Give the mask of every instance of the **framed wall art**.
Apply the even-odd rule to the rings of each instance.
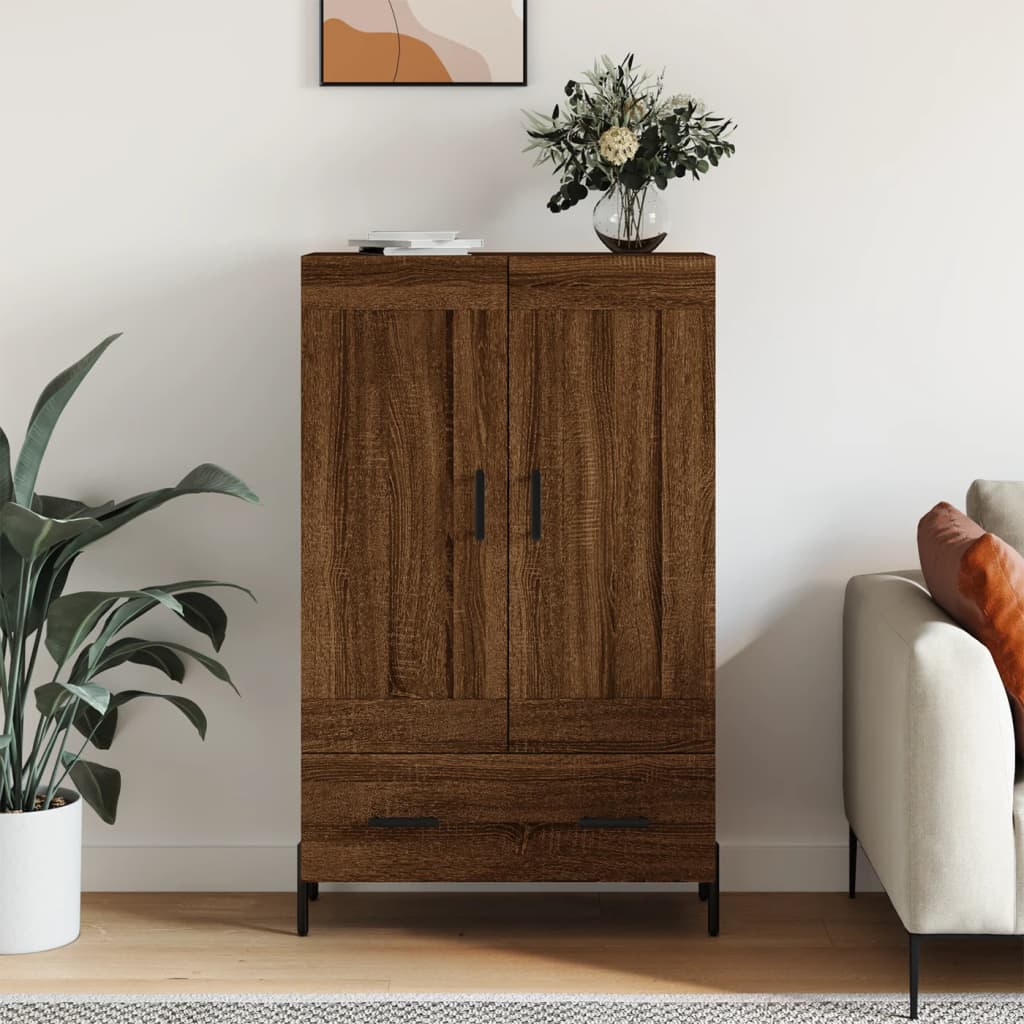
[[[526,0],[321,0],[321,26],[320,49],[321,85],[526,85]]]

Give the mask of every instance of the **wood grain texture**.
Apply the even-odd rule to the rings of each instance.
[[[306,755],[302,763],[303,838],[326,838],[350,825],[364,826],[370,818],[436,818],[443,824],[576,824],[582,817],[615,818],[646,817],[653,823],[709,823],[714,821],[714,758],[706,755],[481,755]]]
[[[715,308],[712,304],[665,312],[662,319],[663,342],[666,356],[662,364],[662,511],[663,651],[662,674],[664,695],[698,697],[707,700],[710,713],[714,713],[716,650],[715,575],[716,571],[715,538]]]
[[[302,281],[303,303],[306,308],[382,310],[483,310],[504,311],[507,304],[507,257],[478,254],[468,257],[423,258],[419,257],[389,257],[351,253],[314,253],[302,258]]]
[[[629,257],[550,254],[432,261],[315,254],[303,262],[303,857],[307,878],[318,880],[703,880],[711,877],[714,845],[714,259],[700,254]],[[486,541],[472,538],[476,470],[486,471]],[[542,473],[542,538],[530,540],[530,478]],[[582,818],[649,818],[647,829],[583,829]],[[376,818],[438,818],[437,828],[370,828]]]
[[[3,993],[187,993],[497,992],[642,993],[901,992],[906,982],[906,934],[884,894],[864,892],[851,902],[844,893],[723,893],[722,936],[708,940],[704,907],[691,892],[330,892],[325,889],[311,909],[312,929],[308,939],[295,938],[295,893],[84,893],[81,937],[73,944],[42,954],[4,958],[0,986]],[[928,941],[922,964],[922,988],[956,993],[1005,991],[1024,995],[1023,939],[970,939]]]
[[[713,754],[715,749],[715,721],[713,701],[618,699],[586,700],[552,699],[518,699],[511,702],[509,713],[509,749],[516,752],[560,751],[621,752],[664,752]]]
[[[699,253],[671,253],[633,256],[602,253],[578,254],[552,254],[513,255],[509,257],[510,310],[517,311],[565,308],[659,310],[714,303],[715,261],[713,256]]]
[[[506,477],[507,473],[506,320],[504,310],[351,308],[366,297],[339,284],[334,309],[303,299],[303,696],[312,700],[400,701],[404,735],[422,734],[420,749],[428,750],[441,731],[434,722],[438,701],[506,698]],[[369,710],[349,715],[350,748],[381,749]],[[484,543],[473,539],[476,470],[487,473],[486,518],[490,526]],[[408,272],[397,266],[391,278],[374,277],[374,288],[399,294],[407,284]],[[473,749],[493,749],[493,723],[489,722]],[[439,287],[436,305],[448,301]],[[444,737],[437,749],[452,749]]]
[[[333,832],[328,841],[302,840],[302,876],[319,881],[567,881],[596,882],[712,880],[714,872],[714,831],[711,825],[668,825],[639,829],[581,829],[573,825],[498,823],[443,826],[436,829],[373,829],[364,826]]]
[[[628,716],[631,701],[640,718],[650,713],[643,701],[679,699],[708,720],[684,730],[683,737],[713,737],[714,621],[714,262],[710,257],[671,254],[650,265],[626,257],[612,279],[580,257],[512,257],[510,261],[510,740],[514,749],[585,750],[596,748],[576,719],[540,712],[536,703],[519,710],[519,701],[613,701]],[[528,516],[532,471],[542,473],[543,524],[540,542],[529,539]],[[601,744],[640,735],[644,724],[623,722]],[[665,733],[665,750],[678,749],[678,739]],[[614,711],[593,718],[611,726]],[[588,270],[594,272],[601,288],[591,288]]]
[[[302,753],[352,753],[356,752],[401,753],[423,750],[445,753],[491,751],[505,752],[507,748],[507,701],[503,698],[478,700],[419,699],[415,700],[329,700],[306,699],[302,705]]]

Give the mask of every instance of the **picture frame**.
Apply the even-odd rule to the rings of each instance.
[[[523,86],[527,85],[527,0],[320,0],[320,86]]]

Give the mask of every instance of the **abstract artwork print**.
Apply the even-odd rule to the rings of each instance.
[[[429,84],[520,85],[526,84],[525,0],[322,0],[321,63],[321,84]]]

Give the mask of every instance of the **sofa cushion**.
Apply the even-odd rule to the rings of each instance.
[[[985,645],[991,654],[1008,695],[1014,719],[1017,750],[1024,756],[1024,557],[995,534],[987,532],[957,509],[943,501],[923,517],[918,526],[918,545],[924,577],[934,600],[952,617]]]
[[[1024,481],[1010,481],[975,480],[967,492],[966,514],[986,531],[996,534],[1019,552],[1024,554]]]

